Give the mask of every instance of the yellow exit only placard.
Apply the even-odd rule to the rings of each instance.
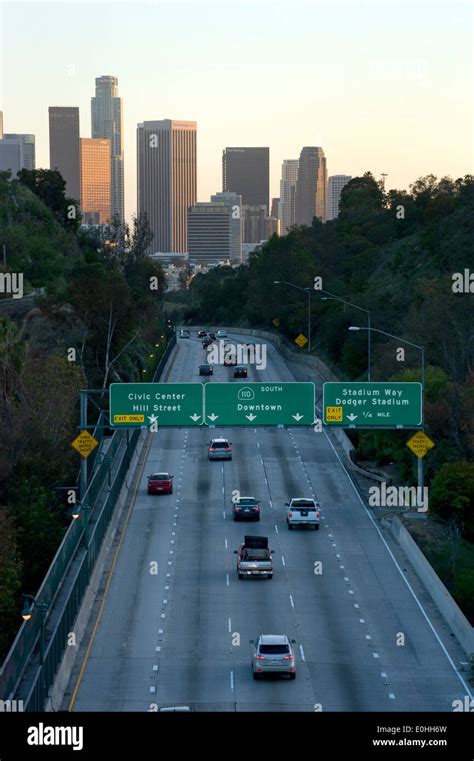
[[[326,406],[326,422],[342,422],[343,418],[343,407]]]
[[[113,423],[144,423],[146,417],[142,414],[130,414],[128,415],[113,415]]]

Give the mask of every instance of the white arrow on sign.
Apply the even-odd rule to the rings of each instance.
[[[358,416],[359,415],[349,414],[351,415],[347,415],[347,418],[351,421],[355,420]]]
[[[249,415],[244,416],[251,422],[255,419],[256,419],[257,416],[252,413]]]
[[[296,414],[291,416],[297,421],[300,421],[304,415],[302,415],[299,413]]]
[[[195,414],[189,416],[193,421],[197,422],[197,421],[201,416],[196,413],[193,413]]]
[[[206,416],[213,422],[220,416],[218,415],[216,415],[213,413]]]

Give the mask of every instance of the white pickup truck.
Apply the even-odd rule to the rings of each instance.
[[[320,507],[318,502],[311,498],[294,498],[289,502],[285,503],[287,509],[286,520],[288,525],[288,529],[292,530],[294,526],[312,526],[314,530],[319,530],[320,522]]]
[[[244,542],[239,549],[234,551],[237,556],[237,568],[239,580],[248,576],[263,577],[269,579],[273,578],[272,554],[274,550],[268,550],[268,538],[260,536],[244,536]]]

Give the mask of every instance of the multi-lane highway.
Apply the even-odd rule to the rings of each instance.
[[[130,496],[130,514],[97,625],[92,621],[63,706],[76,711],[147,711],[152,706],[187,705],[198,711],[364,711],[452,711],[452,701],[467,694],[459,669],[460,651],[449,632],[440,628],[409,578],[404,578],[399,551],[391,550],[360,499],[329,437],[310,428],[215,428],[211,434],[226,436],[233,442],[233,461],[208,462],[206,446],[211,433],[208,428],[162,429],[151,435],[139,467],[138,487]],[[285,633],[296,640],[297,674],[295,682],[284,677],[253,681],[249,640],[261,633]],[[266,534],[274,551],[274,580],[238,580],[234,552],[246,533]],[[198,365],[206,360],[200,341],[180,339],[162,381],[199,381]],[[320,531],[287,531],[284,503],[293,496],[317,496],[323,509]],[[235,523],[231,516],[233,490],[261,499],[261,523]],[[249,380],[295,381],[286,362],[270,344],[266,370],[249,369]],[[146,474],[165,469],[175,476],[172,496],[147,496]],[[205,382],[233,381],[233,369],[216,365],[213,377],[200,379]]]

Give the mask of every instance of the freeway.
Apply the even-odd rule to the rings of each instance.
[[[412,578],[398,549],[389,546],[362,503],[329,437],[310,428],[203,428],[164,428],[150,435],[139,468],[138,488],[130,496],[130,512],[105,595],[101,589],[98,619],[93,616],[62,706],[75,711],[146,711],[169,705],[189,705],[196,711],[452,711],[452,701],[464,698],[468,691],[458,670],[463,653]],[[285,633],[296,640],[297,674],[295,682],[287,678],[253,681],[249,640],[261,633]],[[237,580],[234,552],[246,533],[266,534],[274,551],[274,580]],[[199,380],[198,365],[206,359],[199,340],[180,340],[162,380],[179,382]],[[318,496],[323,511],[320,531],[287,531],[284,504],[292,496]],[[250,369],[248,381],[284,382],[302,379],[270,344],[266,370]],[[231,502],[234,491],[261,499],[262,520],[252,525],[231,521]],[[176,475],[173,496],[147,496],[145,475],[159,468]],[[233,443],[233,461],[208,462],[206,443],[213,434],[227,436]],[[202,382],[234,381],[232,367],[215,366],[214,377],[201,378]]]

